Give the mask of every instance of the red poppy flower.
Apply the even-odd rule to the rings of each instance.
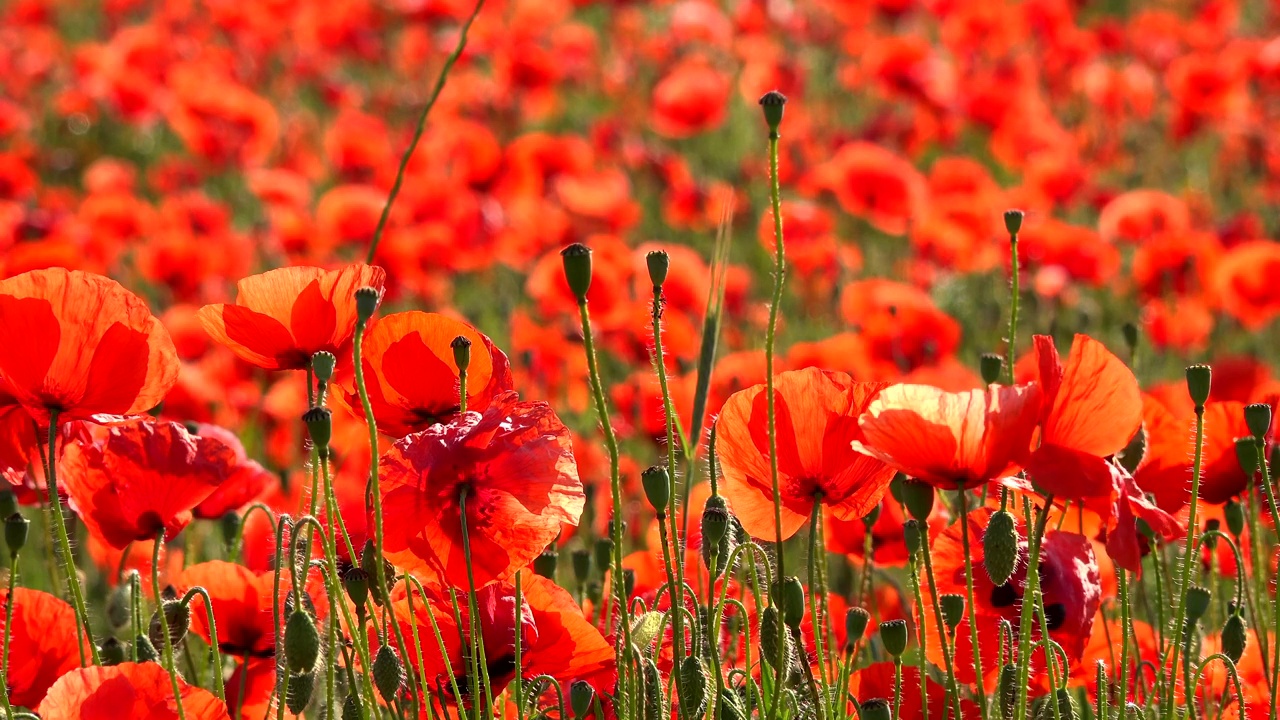
[[[726,75],[703,62],[691,60],[676,66],[668,72],[653,90],[653,96],[651,120],[655,130],[661,135],[672,138],[686,138],[716,127],[723,121],[730,89],[730,80]]]
[[[1194,418],[1175,414],[1154,398],[1146,397],[1144,401],[1146,444],[1143,457],[1135,473],[1135,478],[1144,491],[1153,493],[1158,506],[1167,512],[1178,513],[1189,501],[1192,475],[1194,444]],[[1222,504],[1244,491],[1248,483],[1248,478],[1241,467],[1235,449],[1234,439],[1251,435],[1244,418],[1244,403],[1229,401],[1218,402],[1210,401],[1205,408],[1200,499],[1203,503]]]
[[[941,718],[950,712],[946,707],[946,688],[929,676],[925,678],[925,695],[928,709],[922,707],[919,668],[908,664],[903,666],[900,690],[900,720],[921,720],[926,717]],[[884,699],[891,703],[895,695],[894,664],[890,662],[878,662],[854,672],[850,679],[850,692],[860,703],[875,699]],[[967,699],[961,699],[960,715],[962,720],[975,720],[982,716],[977,704]]]
[[[70,605],[55,596],[37,590],[16,587],[12,596],[0,588],[0,636],[5,632],[5,613],[12,602],[13,620],[8,626],[10,655],[7,660],[8,673],[7,680],[10,703],[29,708],[37,707],[55,681],[65,673],[80,666],[74,610]]]
[[[1239,244],[1227,252],[1217,266],[1214,289],[1224,311],[1236,319],[1249,330],[1257,332],[1280,314],[1280,292],[1272,280],[1280,270],[1280,246],[1268,239]]]
[[[829,160],[815,170],[815,180],[819,187],[830,190],[844,211],[851,215],[865,219],[880,231],[890,235],[905,235],[911,221],[920,217],[927,200],[928,189],[924,176],[905,159],[884,148],[865,142],[855,142],[842,145]]]
[[[194,508],[193,516],[200,519],[218,519],[227,513],[238,509],[258,498],[272,481],[273,476],[256,461],[249,459],[241,442],[234,433],[224,428],[207,424],[197,424],[194,429],[198,436],[209,443],[220,443],[229,448],[235,459],[235,464],[230,473],[209,496]]]
[[[67,444],[58,468],[73,508],[91,532],[119,550],[134,541],[152,539],[164,528],[166,537],[173,538],[192,520],[194,507],[211,495],[236,469],[237,461],[233,450],[220,442],[189,434],[181,424],[168,422],[141,422],[112,428],[104,439],[90,443],[76,442]]]
[[[806,522],[816,502],[825,505],[839,519],[855,520],[869,513],[881,499],[895,471],[883,462],[853,450],[852,443],[862,439],[857,420],[885,384],[856,382],[843,373],[808,368],[777,374],[774,385],[780,498],[782,505],[782,537],[790,537]],[[755,537],[773,537],[776,531],[768,436],[766,385],[758,385],[731,395],[721,411],[717,425],[719,457],[724,474],[721,490],[746,531]]]
[[[145,302],[108,278],[78,271],[54,268],[33,271],[0,281],[0,373],[8,382],[11,393],[44,426],[51,411],[58,411],[60,420],[89,419],[96,415],[135,416],[157,406],[177,380],[179,364],[172,341],[160,322],[152,316]]]
[[[188,566],[172,583],[181,594],[196,586],[205,588],[211,599],[218,632],[219,649],[225,653],[238,656],[269,657],[275,655],[275,626],[272,619],[274,603],[274,571],[257,572],[230,562],[215,560]],[[192,631],[208,643],[211,638],[203,597],[197,596],[192,602]],[[289,590],[288,583],[282,582],[280,592],[282,600]]]
[[[1085,335],[1077,334],[1064,367],[1050,336],[1039,335],[1034,338],[1044,410],[1039,446],[1032,454],[1026,467],[1036,486],[1052,494],[1072,498],[1107,495],[1112,489],[1112,475],[1106,458],[1120,452],[1138,431],[1142,423],[1141,393],[1133,373],[1102,344]]]
[[[471,341],[471,360],[468,369],[468,410],[484,411],[496,395],[511,390],[513,382],[507,357],[488,338],[466,323],[441,314],[412,311],[384,316],[366,332],[362,346],[366,386],[378,428],[389,436],[402,437],[448,419],[459,410],[458,372],[450,344],[459,335]],[[358,393],[352,380],[342,386],[343,399],[353,408],[361,407]]]
[[[239,663],[225,683],[226,705],[231,716],[247,719],[272,717],[271,711],[277,685],[276,664],[275,659],[259,658]]]
[[[870,529],[872,544],[872,559],[877,566],[904,566],[909,558],[902,530],[907,516],[900,502],[887,496],[879,504],[879,515]],[[840,519],[828,510],[823,519],[824,543],[828,552],[850,556],[851,562],[858,563],[865,561],[865,541],[868,530],[862,518],[847,521]],[[934,535],[947,525],[948,519],[945,503],[938,497],[928,521],[929,531]]]
[[[200,317],[208,334],[247,362],[268,369],[301,369],[309,366],[313,354],[322,351],[332,352],[341,360],[347,357],[356,322],[355,291],[363,286],[382,288],[386,273],[380,268],[357,264],[333,271],[312,267],[286,267],[242,279],[237,285],[237,299],[234,305],[207,305],[200,309]]]
[[[878,458],[911,477],[943,489],[971,488],[1015,471],[1026,459],[1041,407],[1041,392],[1039,386],[1032,384],[949,393],[934,387],[921,385],[894,385],[882,391],[858,421],[866,437],[859,449]]]
[[[1148,189],[1140,189],[1124,193],[1111,200],[1101,211],[1098,221],[1099,231],[1104,239],[1113,242],[1118,241],[1141,242],[1155,235],[1166,232],[1184,233],[1190,230],[1191,220],[1190,211],[1185,202],[1163,191]]]
[[[102,718],[144,718],[148,720],[177,720],[179,716],[170,677],[160,663],[124,663],[110,667],[91,667],[74,670],[62,676],[53,686],[38,709],[42,720],[98,720]],[[210,692],[178,679],[183,711],[187,720],[230,720],[226,705]]]
[[[874,379],[895,380],[903,374],[953,354],[960,344],[961,330],[959,323],[937,307],[927,293],[911,285],[885,279],[869,279],[847,284],[841,294],[841,314],[845,321],[856,328],[866,343],[867,351],[874,365],[871,369]]]
[[[37,430],[34,420],[9,389],[6,381],[0,376],[0,476],[9,480],[11,484],[19,484],[30,466],[33,458],[38,456],[38,445]]]
[[[501,394],[484,413],[468,412],[447,424],[438,424],[400,440],[380,459],[385,553],[390,561],[429,580],[466,588],[468,581],[459,509],[461,494],[466,491],[466,517],[475,581],[480,586],[505,577],[532,561],[559,533],[562,522],[576,526],[586,501],[573,457],[569,431],[546,403],[521,402],[514,392]]]

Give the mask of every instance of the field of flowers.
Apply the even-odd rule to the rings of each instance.
[[[339,720],[1279,720],[1279,411],[1280,227],[1280,1],[1186,0],[8,0],[0,5],[0,686],[3,720]]]

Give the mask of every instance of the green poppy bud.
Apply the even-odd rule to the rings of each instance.
[[[239,534],[242,521],[242,519],[238,513],[233,510],[227,512],[222,515],[218,522],[220,533],[224,543],[229,548],[234,544]]]
[[[719,713],[714,720],[749,720],[749,716],[737,694],[728,688],[723,688],[719,694],[720,701],[718,707]]]
[[[310,615],[301,609],[295,609],[288,618],[285,629],[284,648],[288,669],[295,674],[313,671],[319,656],[320,644],[320,636]]]
[[[908,512],[911,518],[918,520],[922,524],[926,522],[933,509],[935,492],[933,486],[922,482],[907,480],[901,484],[901,500],[904,507]]]
[[[879,698],[867,700],[860,705],[860,714],[861,720],[891,720],[892,716],[892,710],[891,703],[887,700]]]
[[[886,651],[895,658],[901,656],[905,651],[908,639],[907,625],[905,620],[898,619],[881,622],[879,628],[880,636]]]
[[[464,336],[459,335],[452,340],[450,344],[453,354],[456,366],[460,373],[468,370],[470,362],[472,342]]]
[[[701,522],[704,545],[716,545],[726,536],[730,523],[730,514],[726,502],[721,495],[712,495],[707,501],[703,511]]]
[[[571,552],[571,563],[575,579],[579,584],[585,583],[590,576],[591,562],[591,553],[585,549],[576,549]]]
[[[922,545],[922,540],[919,520],[910,519],[905,522],[903,527],[904,535],[904,543],[909,554],[913,557],[920,552]]]
[[[642,707],[642,720],[670,720],[671,715],[664,686],[660,672],[652,659],[645,657],[641,662],[641,673],[643,700]]]
[[[377,652],[373,663],[372,672],[375,686],[384,700],[389,703],[395,698],[404,682],[404,674],[403,665],[396,650],[389,644],[383,643]]]
[[[1036,698],[1032,705],[1032,717],[1036,720],[1074,720],[1079,717],[1073,698],[1066,689],[1059,689],[1051,695],[1047,695]],[[1054,708],[1055,703],[1058,707],[1055,715]]]
[[[1135,352],[1139,341],[1139,330],[1136,324],[1132,322],[1125,322],[1122,327],[1122,333],[1125,344],[1131,355]]]
[[[348,693],[343,701],[341,715],[342,720],[361,720],[363,716],[361,704],[354,693]]]
[[[626,568],[622,572],[624,593],[627,598],[631,598],[633,596],[636,583],[636,574],[634,569],[630,568]]]
[[[580,243],[575,243],[564,248],[561,252],[564,274],[569,287],[579,304],[584,304],[587,300],[587,295],[592,279],[592,252],[587,246]]]
[[[1205,588],[1197,586],[1192,586],[1186,590],[1185,597],[1186,616],[1189,624],[1194,625],[1208,610],[1211,598],[1211,594],[1209,590]]]
[[[313,372],[318,380],[323,384],[327,384],[331,381],[336,365],[336,357],[331,353],[327,351],[320,351],[313,354],[311,360],[311,364]]]
[[[957,594],[942,594],[939,599],[940,607],[945,623],[953,633],[965,616],[965,596]]]
[[[980,373],[984,383],[989,384],[995,383],[999,380],[1003,367],[1004,361],[1002,356],[992,353],[985,353],[980,356]]]
[[[109,637],[102,642],[100,649],[100,657],[102,666],[107,667],[121,664],[127,660],[126,646],[114,637]]]
[[[999,510],[991,515],[983,539],[984,565],[989,578],[997,586],[1005,584],[1016,570],[1019,558],[1019,540],[1014,516],[1006,510]]]
[[[546,549],[537,557],[533,560],[533,567],[536,574],[545,578],[554,580],[558,563],[558,553],[553,545]]]
[[[1221,631],[1221,643],[1222,651],[1235,663],[1239,662],[1247,646],[1247,624],[1240,612],[1233,612],[1227,619]]]
[[[570,687],[570,703],[573,717],[580,720],[590,714],[595,696],[594,688],[584,680],[575,680]]]
[[[290,713],[296,716],[301,714],[309,704],[314,690],[315,682],[315,674],[311,672],[299,674],[294,674],[289,679],[286,697],[286,706]]]
[[[786,96],[776,90],[764,94],[759,100],[771,136],[776,135],[782,121],[787,100]]]
[[[1231,498],[1224,507],[1224,514],[1227,526],[1230,533],[1238,539],[1243,532],[1245,523],[1245,510],[1242,504]]]
[[[1007,720],[1013,718],[1015,705],[1017,699],[1018,675],[1016,664],[1005,664],[1000,671],[997,684],[997,702],[1002,720]]]
[[[368,600],[370,589],[370,577],[362,568],[352,567],[342,577],[342,581],[345,592],[358,609],[363,610]]]
[[[358,321],[367,323],[376,311],[380,303],[382,296],[381,290],[371,287],[363,287],[355,290],[355,296]]]
[[[773,668],[786,667],[789,663],[791,649],[790,645],[791,641],[789,634],[781,630],[781,617],[776,606],[767,606],[761,614],[760,627],[760,639],[762,656]]]
[[[677,678],[677,686],[679,691],[681,708],[687,711],[689,717],[698,718],[705,715],[711,686],[711,679],[701,659],[695,655],[687,656],[681,661]]]
[[[613,551],[614,547],[613,540],[609,537],[605,537],[597,540],[594,546],[594,558],[595,566],[603,571],[612,567]]]
[[[847,644],[850,648],[862,639],[870,620],[870,614],[864,608],[858,607],[852,607],[847,610],[845,619]]]
[[[1004,212],[1003,216],[1006,229],[1010,235],[1015,235],[1019,232],[1023,224],[1024,214],[1023,210],[1013,209],[1009,209]]]
[[[176,600],[164,600],[162,604],[164,619],[167,624],[170,647],[177,647],[189,630],[191,616],[191,612],[188,606]],[[148,636],[154,646],[160,646],[165,637],[161,619],[158,610],[152,615],[149,627]]]
[[[651,283],[654,288],[661,288],[665,282],[669,271],[670,259],[668,253],[664,250],[656,250],[648,253],[646,257],[647,268]]]
[[[804,615],[804,588],[798,577],[790,576],[783,579],[781,583],[775,588],[776,596],[775,604],[777,604],[782,614],[782,618],[787,626],[794,628],[799,627]]]
[[[159,654],[154,645],[146,634],[138,633],[134,640],[134,645],[139,663],[150,662],[158,662]]]
[[[1186,381],[1189,394],[1196,407],[1203,408],[1210,394],[1212,373],[1210,365],[1199,364],[1186,367]]]
[[[1253,437],[1241,437],[1234,440],[1236,456],[1240,466],[1246,476],[1251,476],[1256,473],[1259,467],[1259,456],[1256,443]]]
[[[0,490],[0,517],[8,517],[19,512],[19,505],[16,494],[9,489]]]
[[[332,413],[327,407],[312,407],[303,414],[302,419],[306,426],[313,445],[322,453],[327,452],[332,434]]]
[[[1205,523],[1205,533],[1202,537],[1202,543],[1210,550],[1216,550],[1219,535],[1215,534],[1220,531],[1221,523],[1217,518],[1210,518]]]
[[[1244,412],[1247,426],[1254,438],[1263,439],[1269,430],[1272,418],[1272,410],[1269,404],[1263,403],[1256,403],[1245,406]]]
[[[644,470],[641,475],[642,484],[647,500],[656,513],[659,520],[665,519],[666,515],[667,505],[670,499],[670,475],[665,467],[655,465]]]
[[[16,557],[26,544],[29,533],[29,521],[19,513],[15,512],[4,519],[4,537],[11,557]]]

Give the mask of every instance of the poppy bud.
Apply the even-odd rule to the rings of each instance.
[[[725,499],[719,495],[712,495],[707,501],[702,514],[701,526],[704,545],[716,545],[726,536],[730,523],[730,514]]]
[[[1032,703],[1032,717],[1036,720],[1074,720],[1079,717],[1075,707],[1074,700],[1070,693],[1065,689],[1059,689],[1052,694],[1039,697]],[[1054,709],[1055,703],[1057,707],[1056,714]]]
[[[314,446],[322,453],[327,452],[332,434],[332,413],[327,407],[312,407],[303,414],[302,418],[307,427],[309,435]]]
[[[361,552],[360,567],[364,572],[367,578],[372,579],[377,577],[378,567],[377,563],[381,560],[383,564],[384,573],[386,570],[386,561],[378,556],[375,546],[371,540],[366,540]],[[383,604],[379,592],[373,592],[372,597],[375,604],[380,606]],[[371,589],[377,589],[371,583]]]
[[[580,243],[575,243],[568,246],[561,251],[564,274],[570,289],[579,304],[586,303],[587,295],[592,279],[592,252],[587,246]]]
[[[451,341],[450,346],[453,352],[456,367],[461,372],[466,372],[469,367],[471,356],[471,350],[472,342],[466,337],[459,335]]]
[[[651,658],[644,658],[641,662],[641,667],[643,702],[642,720],[670,720],[671,715],[661,676],[655,663]]]
[[[158,662],[159,654],[154,645],[146,634],[139,633],[135,636],[134,645],[139,662]]]
[[[218,522],[219,530],[225,545],[231,547],[234,543],[240,532],[241,518],[239,514],[232,510],[227,512],[222,515]]]
[[[342,720],[361,720],[363,716],[362,708],[357,696],[353,693],[348,693],[343,702],[342,707],[341,716]]]
[[[1185,594],[1186,614],[1187,620],[1189,625],[1194,625],[1208,610],[1211,598],[1210,590],[1197,586],[1193,586],[1188,588]]]
[[[554,580],[558,563],[558,553],[553,546],[547,548],[538,556],[533,560],[533,569],[536,574],[545,578]]]
[[[311,672],[300,674],[295,674],[290,677],[286,695],[286,706],[290,713],[296,716],[301,714],[309,704],[314,690],[315,680],[315,674]]]
[[[1142,707],[1133,702],[1130,702],[1125,705],[1124,720],[1138,720],[1143,717],[1143,712]]]
[[[572,566],[575,578],[579,584],[584,583],[589,578],[591,565],[591,553],[585,549],[574,549],[571,554],[571,558]]]
[[[29,521],[19,513],[15,512],[4,519],[4,537],[11,557],[15,558],[26,544],[29,532]]]
[[[132,618],[130,598],[131,578],[126,578],[109,593],[107,600],[106,612],[111,628],[122,628],[129,624]]]
[[[1122,332],[1124,341],[1128,350],[1131,355],[1136,351],[1139,339],[1139,331],[1137,325],[1131,322],[1125,322],[1122,327]]]
[[[905,620],[898,619],[881,622],[879,628],[880,636],[886,651],[895,658],[900,657],[905,651],[908,639],[907,626]]]
[[[659,520],[666,519],[666,508],[670,498],[670,476],[666,468],[654,465],[644,470],[641,475],[642,483],[646,496],[650,505],[655,511]]]
[[[1251,476],[1257,471],[1259,466],[1258,462],[1259,458],[1256,443],[1253,437],[1243,437],[1235,439],[1235,448],[1237,459],[1241,468],[1246,476]]]
[[[323,384],[328,384],[332,378],[334,370],[336,366],[336,357],[331,353],[327,351],[318,351],[312,355],[311,362],[312,369],[317,379]]]
[[[1016,569],[1019,557],[1018,549],[1019,543],[1016,527],[1016,521],[1012,514],[1005,510],[999,510],[991,515],[983,539],[984,565],[991,581],[998,586],[1005,584],[1013,574]]]
[[[940,607],[945,623],[952,632],[954,632],[964,617],[965,613],[965,596],[957,594],[942,594],[939,599]]]
[[[1217,533],[1221,527],[1221,522],[1215,518],[1209,518],[1205,524],[1205,536],[1202,536],[1202,542],[1204,546],[1211,550],[1216,550],[1218,539],[1218,535],[1208,533]]]
[[[9,489],[0,490],[0,517],[8,517],[20,511],[16,494]]]
[[[913,556],[920,552],[922,543],[920,528],[920,523],[914,519],[909,519],[904,524],[904,543],[909,554]]]
[[[860,716],[861,720],[891,720],[892,714],[892,710],[890,702],[884,699],[878,698],[874,698],[863,702],[860,707]]]
[[[668,253],[664,250],[656,250],[648,253],[646,257],[646,261],[649,277],[654,288],[659,288],[664,284],[668,274],[670,262]]]
[[[373,315],[376,311],[380,303],[382,295],[378,289],[371,287],[361,287],[355,291],[354,296],[356,301],[357,319],[361,322],[367,322]]]
[[[595,697],[595,692],[593,687],[585,681],[581,680],[575,680],[570,687],[570,701],[573,717],[579,719],[584,718],[591,710],[591,706]]]
[[[288,669],[295,674],[309,672],[314,668],[319,656],[320,638],[313,620],[305,611],[298,609],[293,611],[286,622],[284,647]]]
[[[363,609],[368,599],[370,587],[368,574],[362,568],[352,567],[342,577],[342,582],[346,593],[358,609]]]
[[[992,353],[983,353],[980,358],[980,373],[984,383],[989,384],[997,382],[1003,369],[1003,365],[1004,361],[1002,356]]]
[[[681,709],[686,711],[687,716],[697,718],[705,715],[707,706],[711,682],[709,675],[701,659],[694,655],[689,655],[684,658],[680,665],[677,678]]]
[[[622,572],[624,593],[626,597],[630,598],[633,595],[636,583],[636,574],[634,569],[630,568],[626,568]]]
[[[870,528],[875,525],[879,518],[881,513],[881,505],[877,503],[862,519],[862,520],[866,528]]]
[[[100,653],[101,665],[105,667],[117,665],[126,661],[126,646],[114,637],[109,637],[100,645]]]
[[[770,130],[771,136],[777,133],[783,118],[784,108],[787,101],[786,96],[776,90],[765,93],[759,100],[767,125]]]
[[[1263,403],[1248,404],[1244,409],[1246,424],[1254,438],[1261,440],[1265,437],[1270,427],[1272,416],[1272,411],[1270,405]]]
[[[390,644],[384,643],[378,650],[373,663],[372,672],[375,686],[384,700],[389,704],[399,691],[404,681],[404,674],[403,665],[396,651]]]
[[[911,517],[925,524],[932,511],[934,504],[934,487],[926,483],[907,480],[901,484],[901,502]]]
[[[858,607],[854,607],[847,610],[845,620],[846,629],[847,647],[851,648],[856,643],[860,641],[863,637],[870,620],[870,614],[864,608]]]
[[[1212,374],[1210,365],[1198,364],[1187,367],[1185,372],[1188,391],[1191,399],[1196,407],[1202,409],[1210,395]]]
[[[1234,499],[1230,499],[1224,507],[1224,514],[1229,532],[1238,539],[1243,532],[1245,523],[1245,511],[1243,505]]]
[[[1017,697],[1017,687],[1018,675],[1016,665],[1006,664],[1000,669],[997,686],[997,700],[1002,718],[1007,719],[1014,717],[1014,708]]]
[[[169,643],[171,647],[176,647],[186,635],[189,629],[191,613],[188,605],[175,600],[166,600],[161,602],[164,615],[164,620],[167,624]],[[157,610],[152,616],[149,626],[148,636],[154,646],[159,646],[165,639],[161,618]]]
[[[779,606],[784,621],[787,626],[792,628],[799,627],[804,615],[804,589],[798,577],[790,576],[782,579],[781,583],[775,588],[775,604]]]
[[[1021,229],[1024,217],[1024,211],[1016,209],[1009,209],[1004,212],[1003,216],[1006,229],[1010,235],[1016,235]]]
[[[1235,663],[1239,662],[1247,646],[1247,625],[1245,620],[1239,612],[1233,612],[1227,619],[1221,631],[1221,649]]]
[[[719,713],[714,720],[749,720],[748,714],[739,699],[738,695],[727,687],[720,691],[719,696]]]
[[[790,636],[786,633],[781,631],[781,618],[777,608],[773,606],[767,606],[761,614],[760,627],[760,639],[762,656],[773,668],[784,667],[788,664],[791,648]]]
[[[597,539],[594,548],[594,554],[595,566],[602,570],[612,567],[613,545],[613,540],[609,537]]]

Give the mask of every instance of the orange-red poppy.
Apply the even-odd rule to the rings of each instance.
[[[53,411],[58,413],[60,420],[87,419],[102,415],[117,416],[139,415],[157,406],[177,380],[179,364],[172,341],[160,322],[152,315],[145,302],[110,279],[89,273],[53,268],[28,272],[0,281],[0,373],[8,382],[10,393],[44,426]]]
[[[438,424],[400,439],[380,460],[385,555],[390,561],[430,581],[467,588],[468,574],[464,552],[460,505],[465,491],[466,523],[475,581],[479,586],[507,577],[533,560],[559,534],[562,522],[576,526],[586,501],[573,456],[569,431],[546,403],[519,402],[514,391],[498,396],[483,413],[469,411],[447,424]]]
[[[1237,245],[1224,254],[1216,269],[1214,288],[1215,296],[1221,304],[1222,310],[1240,322],[1248,330],[1257,331],[1280,315],[1280,291],[1273,280],[1280,271],[1280,245],[1270,240],[1260,240]]]
[[[928,385],[893,385],[881,392],[858,421],[866,437],[859,448],[911,477],[943,489],[972,488],[1015,471],[1026,461],[1041,406],[1041,392],[1038,385],[992,386],[985,389],[950,393]]]
[[[231,450],[235,462],[229,474],[207,498],[199,503],[193,510],[194,517],[202,519],[218,519],[229,512],[237,510],[258,498],[273,480],[272,474],[255,461],[248,458],[243,445],[233,432],[219,426],[207,424],[196,424],[193,429],[196,435],[211,444],[219,442]]]
[[[158,662],[143,663],[124,663],[110,667],[92,667],[77,669],[62,676],[53,686],[38,708],[42,720],[98,720],[102,718],[145,718],[149,720],[178,720],[179,715],[170,676]],[[210,692],[179,679],[177,683],[186,720],[230,720],[225,703]]]
[[[926,717],[942,718],[949,713],[946,688],[931,677],[925,676],[925,694],[927,709],[922,706],[920,687],[920,669],[911,665],[903,665],[900,687],[895,688],[895,673],[894,664],[890,662],[879,662],[864,667],[852,674],[849,687],[852,695],[863,703],[873,699],[882,699],[892,703],[895,696],[895,690],[900,690],[899,720],[922,720]],[[978,705],[964,697],[960,702],[960,720],[974,720],[982,716]]]
[[[275,654],[275,625],[273,617],[275,577],[273,571],[255,572],[241,565],[219,560],[213,560],[189,566],[178,575],[173,584],[180,593],[197,586],[205,588],[211,598],[218,634],[219,649],[225,653],[238,656],[269,657]],[[192,602],[192,631],[207,642],[212,639],[203,598],[198,595]],[[281,602],[289,590],[289,584],[283,581],[280,588]]]
[[[355,291],[363,286],[382,288],[386,274],[381,268],[357,264],[331,271],[313,267],[287,267],[244,278],[237,285],[237,299],[234,305],[208,305],[200,309],[200,317],[208,334],[247,362],[268,369],[301,369],[309,366],[313,354],[322,351],[333,353],[341,360],[347,358],[356,323]]]
[[[1036,486],[1050,494],[1071,498],[1109,495],[1114,485],[1107,458],[1121,451],[1138,431],[1142,423],[1141,393],[1133,373],[1101,343],[1085,335],[1076,334],[1065,366],[1061,361],[1051,337],[1037,334],[1034,339],[1039,368],[1039,382],[1043,395],[1043,415],[1039,446],[1029,458],[1026,468]]]
[[[1101,210],[1098,221],[1099,230],[1104,240],[1113,241],[1143,242],[1160,233],[1185,233],[1192,227],[1190,210],[1185,202],[1165,192],[1152,189],[1139,189],[1127,192],[1115,197]]]
[[[869,369],[876,380],[893,380],[908,372],[953,354],[960,343],[961,331],[959,323],[936,306],[927,293],[914,286],[886,279],[866,279],[846,285],[841,294],[841,314],[845,321],[856,328],[865,341],[867,353],[874,365]]]
[[[920,218],[927,202],[928,188],[924,176],[906,159],[885,148],[867,142],[853,142],[841,146],[831,158],[814,170],[814,181],[819,187],[831,191],[845,212],[864,219],[880,231],[892,235],[905,235],[912,220]]]
[[[138,540],[154,539],[162,528],[169,539],[178,534],[193,518],[193,509],[212,494],[236,470],[237,460],[232,449],[220,442],[189,434],[181,424],[166,422],[139,422],[111,428],[103,440],[67,443],[57,469],[73,507],[91,533],[118,549]]]
[[[689,60],[674,67],[659,81],[653,91],[651,121],[654,128],[661,135],[673,138],[686,138],[711,129],[723,122],[730,90],[730,77],[701,61]]]
[[[277,687],[276,660],[267,658],[257,658],[238,664],[225,683],[226,705],[231,716],[246,719],[272,717],[271,712]]]
[[[37,429],[34,421],[26,410],[8,388],[7,382],[0,376],[0,476],[10,481],[11,484],[19,484],[38,451]]]
[[[754,537],[772,537],[779,531],[784,539],[794,534],[812,513],[816,502],[825,505],[841,520],[855,520],[872,511],[887,489],[895,471],[880,460],[855,451],[852,443],[862,440],[858,419],[885,384],[856,382],[843,373],[807,368],[778,374],[774,383],[781,528],[776,525],[768,434],[766,385],[758,385],[734,394],[726,402],[717,421],[718,453],[724,477],[720,488],[745,530]]]
[[[1157,399],[1147,396],[1144,400],[1144,410],[1146,446],[1143,457],[1135,472],[1135,478],[1144,491],[1153,493],[1158,506],[1167,512],[1176,513],[1186,506],[1190,498],[1194,445],[1194,418],[1171,411]],[[1249,479],[1240,466],[1235,447],[1235,438],[1252,435],[1244,419],[1244,403],[1232,401],[1210,402],[1205,407],[1200,496],[1201,503],[1222,504],[1246,490]]]
[[[401,437],[449,419],[459,411],[459,380],[451,343],[458,336],[471,341],[471,357],[467,375],[467,405],[469,410],[484,411],[498,394],[511,390],[513,382],[508,360],[490,339],[465,322],[437,313],[412,311],[388,315],[376,321],[365,335],[362,346],[365,381],[376,422],[381,431],[394,437]],[[361,407],[358,393],[353,380],[342,383],[342,398],[353,408]]]
[[[78,635],[73,607],[61,599],[39,590],[17,587],[12,595],[0,588],[0,636],[5,633],[5,614],[12,602],[12,622],[8,624],[7,691],[11,704],[31,708],[37,707],[56,680],[64,674],[80,666],[80,655],[77,649]],[[4,651],[0,646],[0,658]]]

